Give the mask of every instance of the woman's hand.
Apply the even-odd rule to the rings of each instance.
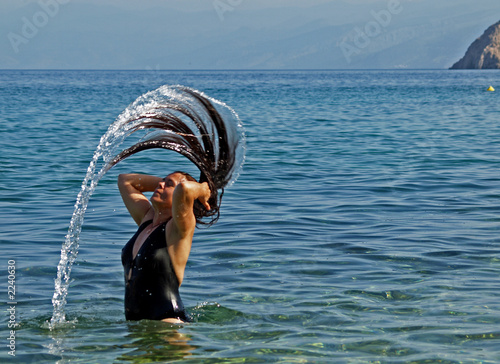
[[[207,182],[203,182],[200,186],[200,196],[198,196],[198,199],[208,212],[210,210],[210,206],[208,202],[210,198],[211,194],[211,192]]]

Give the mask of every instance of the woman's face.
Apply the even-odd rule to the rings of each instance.
[[[185,176],[179,173],[172,173],[164,178],[158,185],[153,194],[150,200],[153,205],[164,208],[172,208],[172,199],[174,190],[177,185],[182,182],[187,180]]]

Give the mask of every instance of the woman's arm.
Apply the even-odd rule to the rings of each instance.
[[[173,220],[179,234],[179,237],[182,238],[193,234],[196,224],[196,219],[193,210],[194,201],[199,200],[207,210],[211,210],[208,202],[211,193],[207,182],[201,183],[202,184],[192,181],[183,181],[176,186],[173,194],[172,209]]]
[[[118,187],[124,203],[131,216],[139,226],[145,216],[151,208],[151,204],[143,192],[150,192],[154,191],[162,179],[159,177],[140,174],[120,174],[118,178]]]

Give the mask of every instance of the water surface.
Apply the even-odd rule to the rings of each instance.
[[[46,71],[0,71],[0,136],[2,152],[0,161],[1,273],[7,303],[7,261],[15,259],[17,298],[16,361],[41,363],[164,362],[179,360],[190,362],[387,362],[494,363],[500,361],[500,94],[485,91],[489,84],[500,87],[500,72],[467,71],[252,71],[204,72]],[[165,175],[178,168],[196,173],[183,157],[164,151],[143,152],[121,163],[104,176],[91,199],[80,238],[79,256],[73,268],[66,312],[69,325],[50,332],[45,322],[51,317],[56,268],[77,195],[96,146],[109,125],[136,97],[165,83],[191,86],[227,103],[238,112],[247,132],[247,160],[238,181],[224,195],[220,221],[215,226],[197,231],[180,294],[196,322],[175,328],[159,322],[126,322],[123,313],[123,274],[120,259],[121,248],[137,229],[121,203],[115,180],[119,173],[138,172]],[[11,359],[5,340],[0,360]],[[2,316],[3,335],[7,335],[8,313]]]

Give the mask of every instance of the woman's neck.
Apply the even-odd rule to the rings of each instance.
[[[159,211],[155,210],[152,224],[153,226],[157,226],[171,219],[172,215],[171,211]]]

